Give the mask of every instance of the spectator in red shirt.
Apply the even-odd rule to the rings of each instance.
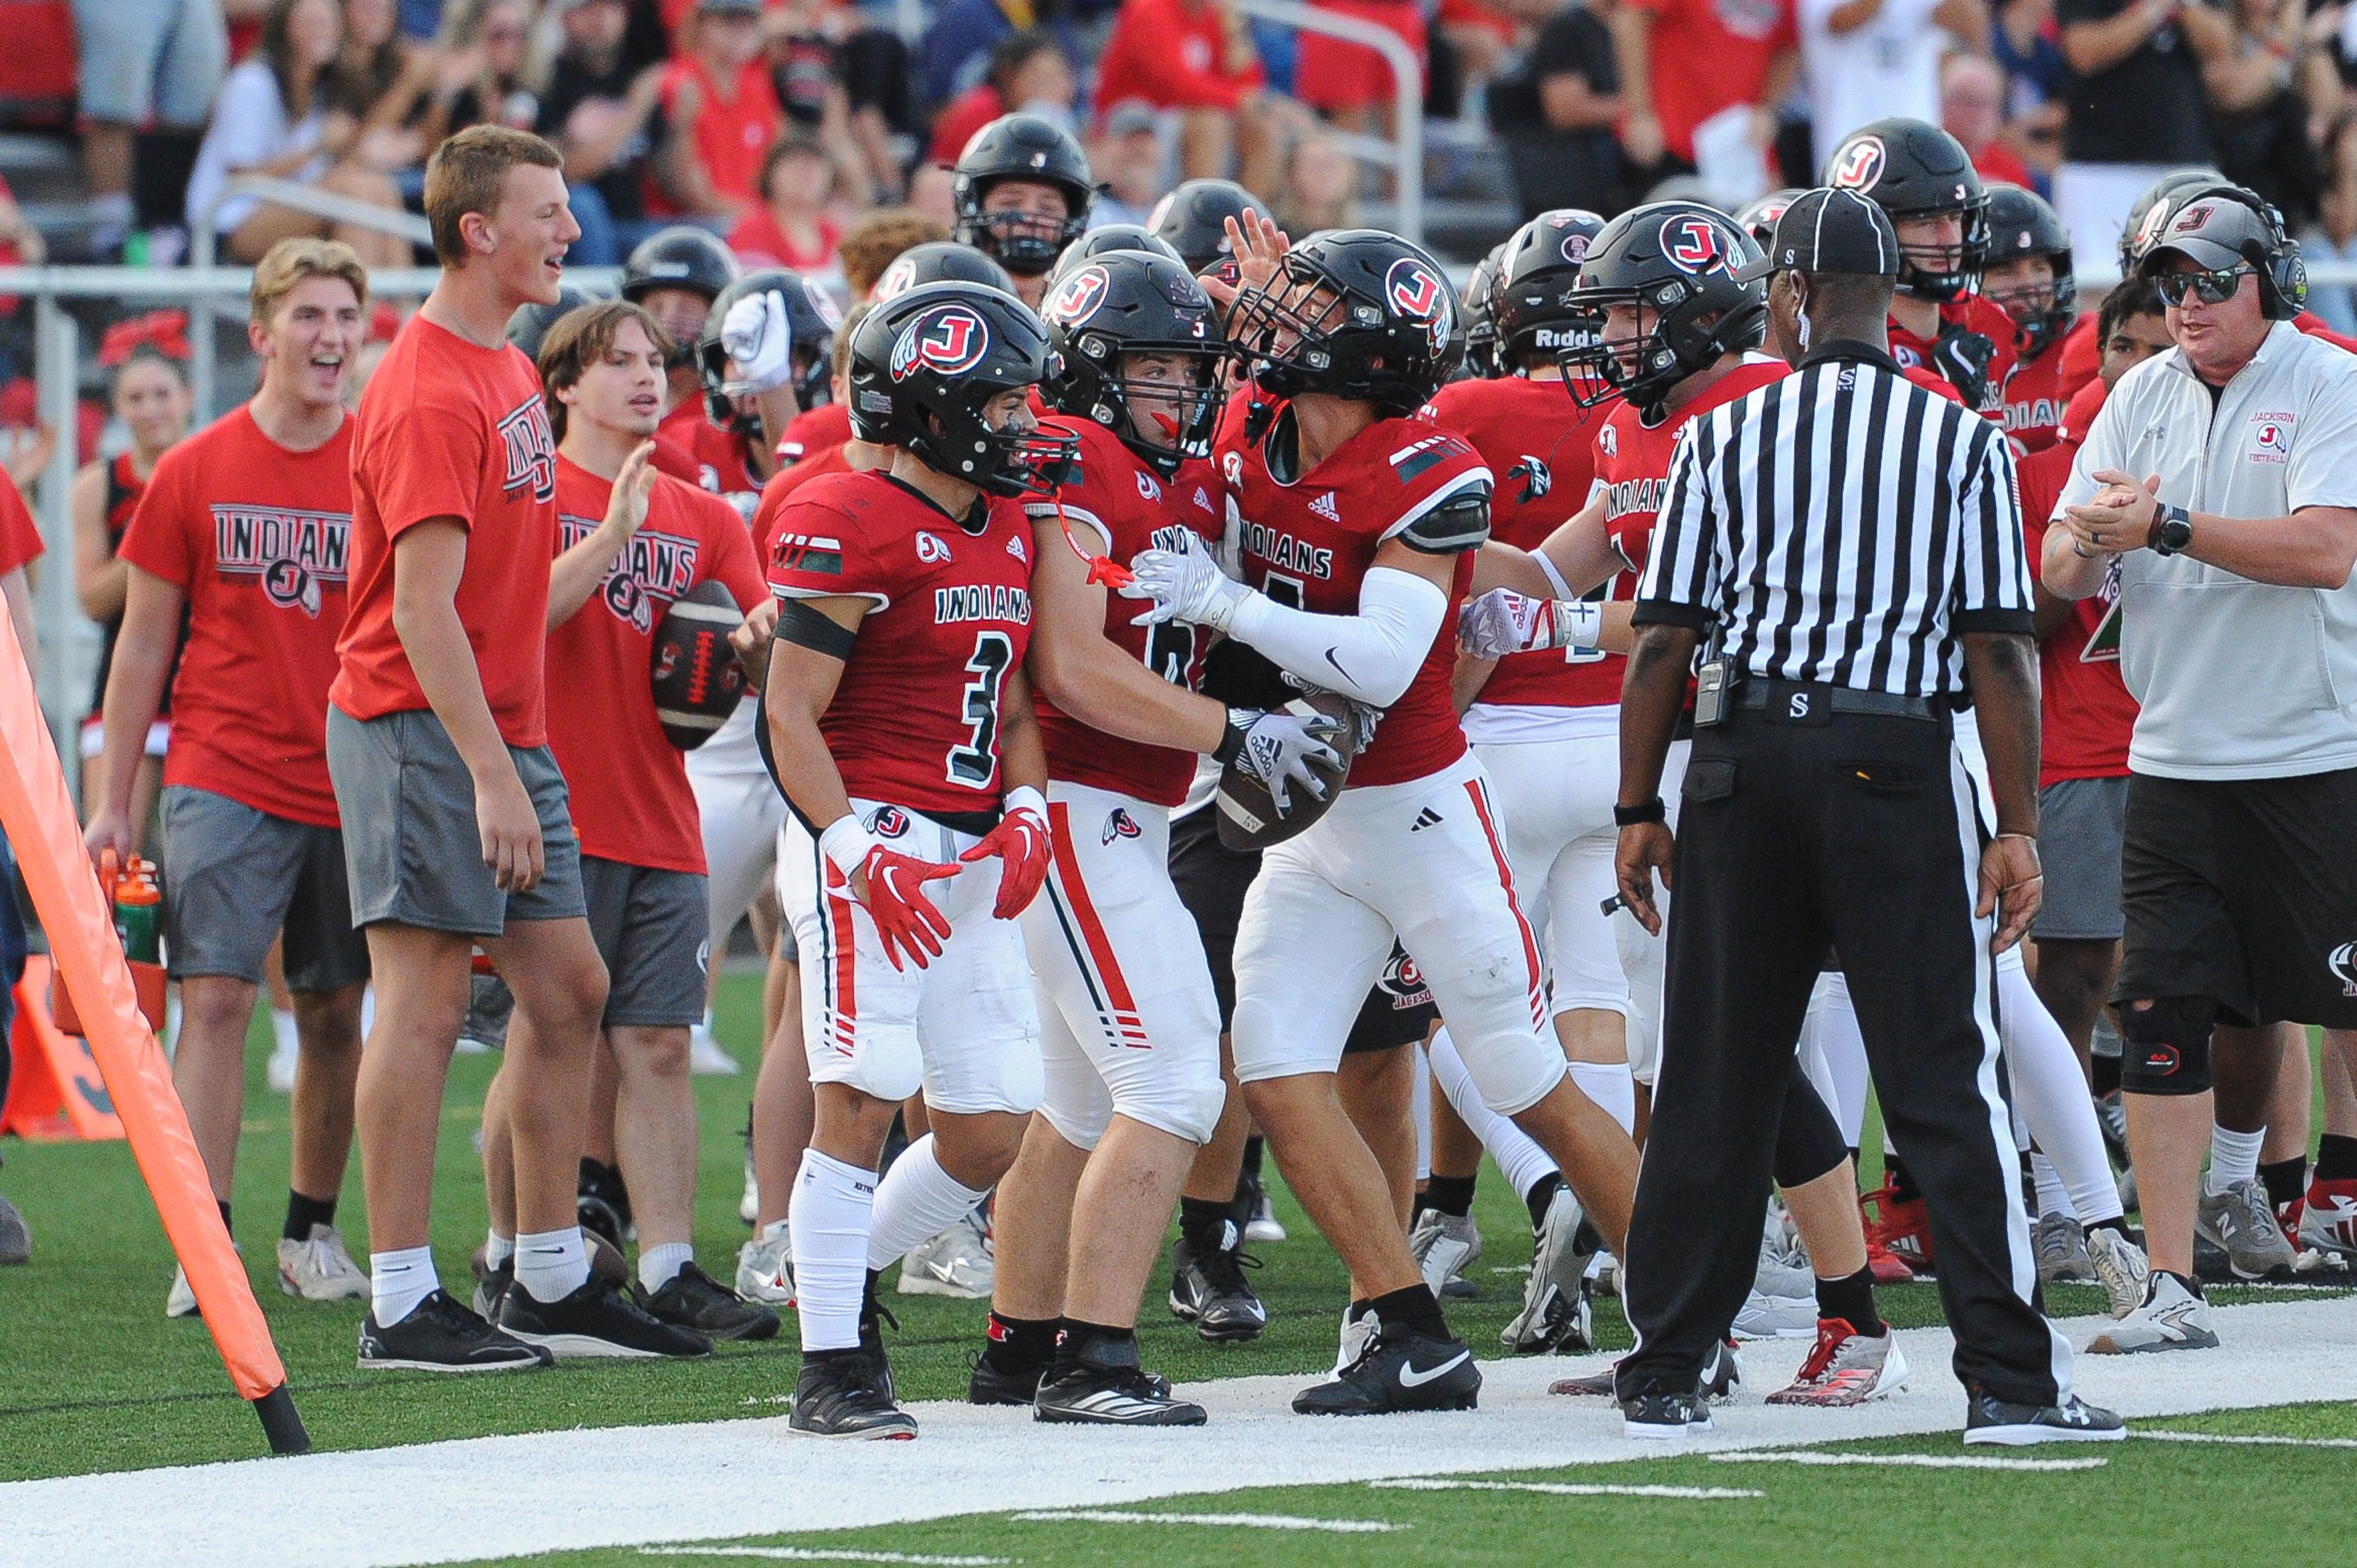
[[[1985,182],[2002,182],[2033,189],[2039,188],[2031,170],[2006,139],[2007,124],[2004,111],[2005,82],[2001,70],[1990,60],[1979,55],[1957,54],[1949,58],[1942,72],[1941,114],[1943,126],[1962,143]]]
[[[1241,159],[1239,179],[1249,190],[1272,188],[1283,146],[1308,126],[1300,105],[1267,90],[1263,68],[1245,20],[1231,0],[1125,0],[1099,63],[1096,102],[1101,118],[1132,100],[1178,115],[1181,178],[1225,177],[1232,156]]]
[[[689,50],[675,58],[666,71],[660,97],[670,135],[660,161],[658,207],[702,218],[731,220],[760,201],[757,185],[764,156],[781,131],[784,117],[764,55],[759,0],[696,0]]]
[[[1296,83],[1304,102],[1337,124],[1354,130],[1368,130],[1372,123],[1389,132],[1396,89],[1389,62],[1371,48],[1306,30],[1299,35]],[[1412,0],[1315,0],[1313,8],[1381,25],[1395,34],[1414,50],[1419,71],[1419,92],[1426,64],[1427,35],[1422,9]]]
[[[974,134],[995,119],[1019,110],[1039,113],[1068,126],[1079,94],[1079,81],[1073,64],[1053,35],[1042,29],[1027,29],[1007,35],[992,48],[985,79],[945,106],[935,122],[930,151],[931,162],[944,166],[953,165]]]
[[[1793,0],[1628,0],[1611,18],[1628,113],[1620,133],[1631,162],[1658,175],[1694,171],[1695,129],[1729,110],[1749,105],[1753,115],[1752,138],[1763,149],[1773,146],[1778,106],[1788,96],[1801,67]]]
[[[835,182],[835,166],[820,141],[802,132],[790,132],[771,147],[762,166],[758,187],[762,204],[749,210],[729,232],[726,242],[747,270],[781,265],[808,275],[833,271],[843,228],[826,210]]]

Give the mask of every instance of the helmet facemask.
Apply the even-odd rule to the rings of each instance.
[[[1329,335],[1351,322],[1355,312],[1365,326],[1380,325],[1381,314],[1372,305],[1352,301],[1316,269],[1288,257],[1267,285],[1243,290],[1231,311],[1228,328],[1235,357],[1243,364],[1247,375],[1271,395],[1288,398],[1316,388],[1315,381],[1334,368]]]
[[[1975,292],[1987,258],[1989,237],[1986,197],[1960,205],[1931,211],[1890,214],[1894,228],[1900,231],[1900,270],[1895,292],[1912,297],[1947,305]],[[1911,222],[1953,216],[1958,221],[1958,240],[1953,243],[1929,243],[1907,241],[1903,231]]]

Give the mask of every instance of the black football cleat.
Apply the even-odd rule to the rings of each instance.
[[[1021,1370],[1008,1370],[995,1364],[986,1354],[974,1361],[970,1376],[967,1403],[982,1406],[1029,1406],[1033,1403],[1049,1367],[1044,1363]]]
[[[1264,1332],[1268,1319],[1265,1306],[1244,1281],[1243,1269],[1260,1267],[1259,1262],[1235,1248],[1198,1251],[1183,1236],[1174,1246],[1172,1280],[1168,1304],[1174,1316],[1194,1324],[1200,1337],[1212,1343],[1250,1341]]]
[[[2114,1411],[2088,1404],[2075,1395],[2061,1405],[2038,1406],[2004,1402],[1976,1384],[1968,1392],[1967,1422],[1963,1441],[1969,1445],[1988,1444],[2016,1446],[2057,1442],[2119,1441],[2127,1435],[2124,1420]]]
[[[1706,1401],[1698,1390],[1672,1392],[1653,1391],[1620,1400],[1625,1436],[1639,1440],[1674,1440],[1708,1434],[1714,1426]]]
[[[390,1326],[380,1326],[372,1310],[365,1315],[360,1331],[357,1366],[364,1369],[402,1369],[462,1373],[532,1370],[553,1366],[554,1353],[506,1334],[438,1288],[408,1315]]]
[[[916,1422],[894,1403],[889,1372],[881,1356],[865,1348],[805,1356],[798,1378],[788,1427],[798,1435],[832,1439],[911,1440],[919,1434]]]
[[[771,1339],[780,1330],[779,1315],[766,1306],[742,1301],[691,1261],[670,1281],[651,1294],[640,1292],[640,1303],[650,1315],[663,1322],[716,1340],[753,1341]]]
[[[541,1302],[519,1283],[503,1293],[499,1326],[519,1339],[544,1348],[559,1359],[579,1358],[694,1358],[710,1354],[712,1344],[707,1336],[662,1321],[640,1306],[636,1300],[594,1274],[573,1293],[554,1302]]]
[[[1200,1405],[1173,1398],[1168,1379],[1142,1371],[1135,1340],[1113,1342],[1098,1339],[1082,1348],[1077,1367],[1041,1380],[1034,1405],[1035,1419],[1040,1422],[1135,1426],[1196,1426],[1204,1424],[1208,1415]]]
[[[1296,1413],[1313,1415],[1367,1415],[1413,1411],[1467,1410],[1476,1408],[1481,1379],[1468,1348],[1460,1339],[1429,1337],[1399,1322],[1383,1326],[1357,1359],[1330,1382],[1314,1386],[1297,1395],[1291,1404]]]

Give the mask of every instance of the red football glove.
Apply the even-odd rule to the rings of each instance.
[[[959,867],[898,854],[879,844],[870,849],[860,865],[866,893],[863,901],[877,929],[887,956],[897,970],[903,968],[902,953],[920,969],[929,966],[929,956],[939,956],[952,926],[922,891],[923,883],[953,875]]]
[[[1001,822],[993,831],[960,857],[963,863],[974,863],[996,855],[1002,860],[1001,884],[994,908],[995,918],[1015,919],[1034,898],[1048,874],[1050,855],[1050,836],[1044,797],[1028,785],[1008,792]]]

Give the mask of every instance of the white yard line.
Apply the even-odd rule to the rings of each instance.
[[[1103,1509],[1027,1510],[1008,1516],[1013,1522],[1075,1522],[1114,1524],[1143,1524],[1254,1529],[1338,1533],[1385,1533],[1414,1528],[1386,1521],[1255,1513],[1189,1513]]]
[[[770,1561],[855,1563],[918,1565],[923,1568],[1004,1568],[1014,1560],[1002,1557],[970,1555],[932,1555],[845,1549],[826,1550],[784,1547],[711,1545],[707,1546],[640,1547],[640,1555],[752,1559]]]
[[[1577,1497],[1630,1497],[1684,1500],[1752,1499],[1763,1497],[1765,1493],[1752,1489],[1652,1485],[1622,1485],[1540,1482],[1510,1482],[1463,1478],[1405,1477],[1368,1482],[1370,1488],[1427,1491],[1479,1490]]]
[[[2357,1438],[2317,1438],[2254,1434],[2224,1434],[2160,1429],[2130,1431],[2130,1438],[2154,1441],[2209,1444],[2309,1447],[2341,1449],[2357,1449]]]
[[[2072,1472],[2103,1468],[2109,1461],[2105,1458],[2034,1459],[1976,1455],[1875,1455],[1849,1453],[1758,1451],[1711,1455],[1718,1462],[1771,1462],[1819,1466],[1870,1466],[2038,1472]]]
[[[1605,1357],[1487,1360],[1479,1412],[1354,1420],[1297,1418],[1286,1402],[1313,1377],[1252,1377],[1188,1386],[1211,1416],[1206,1428],[1146,1431],[1039,1425],[1026,1412],[939,1403],[913,1406],[924,1436],[910,1444],[827,1444],[791,1438],[782,1415],[740,1417],[732,1402],[705,1423],[578,1430],[0,1484],[0,1566],[109,1568],[152,1560],[161,1541],[184,1568],[391,1568],[608,1545],[673,1544],[875,1525],[978,1512],[1115,1507],[1177,1496],[1441,1474],[1491,1474],[1660,1456],[1626,1440],[1609,1402],[1548,1396],[1551,1380],[1602,1369]],[[2142,1418],[2290,1402],[2357,1399],[2357,1359],[2347,1354],[2357,1309],[2338,1299],[2215,1308],[2222,1348],[2167,1357],[2080,1357],[2077,1392]],[[1793,1377],[1808,1345],[1794,1340],[1747,1346],[1743,1397],[1714,1412],[1717,1431],[1686,1450],[1781,1449],[1840,1439],[1959,1431],[1964,1408],[1943,1330],[1901,1332],[1913,1377],[1900,1392],[1864,1407],[1833,1410],[1767,1406],[1763,1397]],[[2082,1344],[2107,1319],[2065,1326]]]

